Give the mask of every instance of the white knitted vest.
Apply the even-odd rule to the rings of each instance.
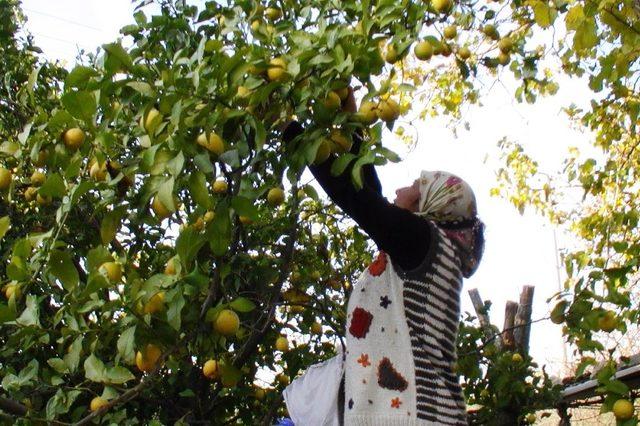
[[[350,296],[347,313],[347,345],[345,369],[345,425],[400,426],[438,424],[466,425],[465,406],[457,376],[452,372],[455,361],[455,343],[460,311],[459,302],[462,278],[456,254],[450,241],[436,225],[430,222],[432,228],[430,250],[423,264],[415,270],[406,273],[394,267],[389,257],[383,252],[363,273]]]

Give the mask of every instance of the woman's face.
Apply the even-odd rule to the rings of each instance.
[[[403,187],[396,190],[396,197],[394,201],[395,205],[401,208],[406,209],[414,213],[418,211],[418,207],[420,198],[419,179],[416,179],[411,186]]]

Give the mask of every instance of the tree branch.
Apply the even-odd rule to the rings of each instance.
[[[10,414],[22,417],[26,415],[28,411],[27,407],[21,404],[16,401],[6,398],[0,396],[0,410],[4,411]]]

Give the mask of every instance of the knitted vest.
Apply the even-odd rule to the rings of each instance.
[[[456,359],[455,344],[459,321],[462,278],[458,257],[450,239],[431,221],[431,242],[429,252],[422,265],[412,271],[405,272],[395,266],[386,254],[381,253],[362,275],[352,291],[347,310],[347,344],[345,374],[344,425],[381,426],[445,424],[449,425],[467,425],[465,404],[458,378],[453,369]]]

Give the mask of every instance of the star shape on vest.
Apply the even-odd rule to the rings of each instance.
[[[380,306],[386,309],[387,309],[388,305],[392,303],[386,295],[382,297],[380,297]]]
[[[359,359],[356,361],[359,363],[364,367],[366,368],[367,366],[371,365],[368,354],[364,354],[364,352]]]
[[[393,408],[397,408],[399,409],[402,402],[401,402],[399,397],[397,397],[391,400],[391,407]]]

